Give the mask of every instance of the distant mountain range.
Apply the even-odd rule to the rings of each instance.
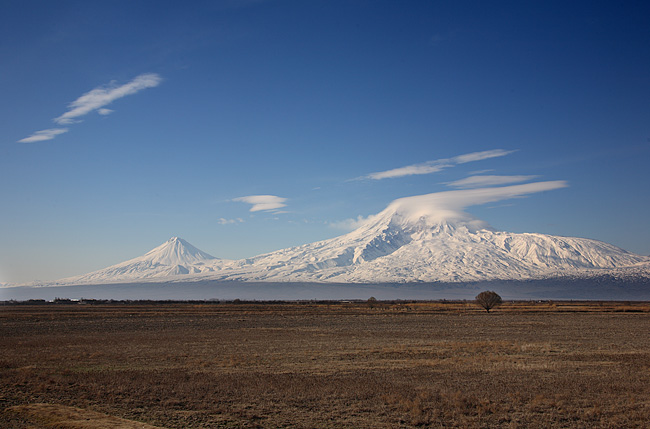
[[[183,239],[174,237],[142,256],[92,273],[60,280],[56,285],[111,283],[141,281],[207,281],[369,283],[474,282],[501,280],[524,280],[558,278],[586,278],[606,275],[618,278],[628,276],[650,278],[650,257],[633,254],[610,244],[590,239],[563,237],[532,233],[513,233],[496,231],[484,222],[464,212],[442,209],[434,202],[436,194],[397,199],[380,213],[371,217],[358,229],[342,236],[273,252],[242,260],[227,260],[216,258],[196,248]]]

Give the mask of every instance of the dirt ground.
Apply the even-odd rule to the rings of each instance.
[[[147,304],[143,303],[8,305],[0,306],[0,428],[49,427],[66,428],[151,427],[181,428],[230,427],[514,427],[650,427],[650,303],[506,303],[489,314],[468,302],[398,303],[240,303]]]

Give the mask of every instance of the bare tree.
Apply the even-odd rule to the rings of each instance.
[[[495,292],[491,291],[485,291],[477,295],[475,299],[477,304],[482,307],[489,313],[491,309],[501,304],[503,299]]]

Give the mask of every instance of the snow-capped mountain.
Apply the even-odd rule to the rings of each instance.
[[[81,283],[108,282],[118,280],[130,280],[152,278],[161,278],[180,275],[194,274],[211,272],[218,268],[224,261],[206,253],[198,249],[183,239],[176,237],[172,237],[166,242],[150,251],[144,255],[103,269],[80,276],[63,279],[62,283]]]
[[[173,238],[143,256],[86,275],[62,280],[64,284],[98,283],[151,278],[185,281],[217,280],[292,282],[385,283],[432,282],[472,282],[488,280],[519,280],[558,277],[586,277],[614,272],[624,276],[627,271],[650,277],[650,257],[633,254],[612,245],[591,239],[563,237],[531,233],[513,233],[496,231],[484,222],[460,210],[453,203],[456,194],[444,195],[446,203],[441,203],[439,193],[397,199],[380,213],[370,217],[359,229],[338,237],[235,261],[217,259],[197,249],[182,239]]]
[[[355,282],[363,283],[372,282],[400,283],[405,282],[448,282],[539,278],[572,275],[649,263],[650,258],[629,253],[613,245],[590,239],[562,237],[539,234],[520,234],[495,231],[485,223],[464,212],[446,209],[435,202],[436,194],[398,199],[355,231],[336,238],[278,251],[233,263],[221,275],[225,278],[245,280]]]

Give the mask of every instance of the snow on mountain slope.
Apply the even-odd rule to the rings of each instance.
[[[183,239],[177,237],[173,237],[166,242],[150,251],[144,255],[107,268],[79,276],[63,279],[59,282],[66,283],[82,283],[105,282],[120,280],[128,280],[152,278],[160,278],[179,275],[205,273],[217,270],[225,261],[214,257],[198,249]]]
[[[383,211],[370,219],[358,229],[340,237],[278,251],[236,262],[217,276],[226,279],[280,281],[377,282],[436,282],[475,281],[501,279],[520,279],[577,274],[585,270],[598,270],[629,266],[650,260],[649,258],[629,253],[615,246],[594,240],[534,234],[519,234],[495,231],[485,223],[464,212],[440,205],[436,194],[397,199]]]
[[[469,282],[489,280],[517,280],[572,276],[587,277],[615,271],[621,277],[631,269],[638,275],[650,277],[650,257],[632,254],[612,245],[595,240],[528,233],[521,234],[497,231],[462,210],[468,203],[479,204],[520,196],[535,190],[555,189],[564,182],[540,182],[531,184],[494,188],[445,192],[398,199],[377,215],[370,217],[359,229],[338,237],[235,261],[217,259],[197,249],[182,239],[174,238],[143,256],[86,275],[62,280],[63,283],[89,283],[144,279],[179,281],[219,280],[293,282],[379,283],[434,282]]]

